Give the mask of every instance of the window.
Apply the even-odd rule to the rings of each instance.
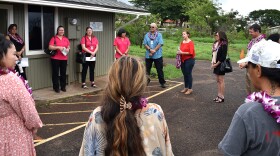
[[[54,8],[49,7],[45,7],[29,5],[28,8],[28,14],[29,34],[29,50],[41,50],[47,47],[50,39],[53,36],[54,32]]]
[[[55,28],[54,30],[55,24],[55,8],[51,7],[45,7],[34,5],[28,5],[27,13],[28,21],[28,39],[27,37],[28,43],[29,51],[41,51],[46,48],[48,47],[49,42],[51,38],[54,34]]]

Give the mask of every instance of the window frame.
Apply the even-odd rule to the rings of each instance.
[[[8,23],[7,28],[8,28],[10,24],[13,24],[14,22],[13,7],[13,5],[0,4],[0,9],[6,9],[7,10],[8,18],[7,25]]]
[[[24,7],[25,26],[25,47],[26,55],[38,55],[45,54],[43,49],[41,50],[29,50],[29,27],[28,10],[28,4],[25,4]],[[42,47],[44,44],[44,33],[43,28],[44,30],[43,24],[44,20],[43,15],[43,10],[42,8],[45,6],[39,6],[41,7],[41,28],[42,32],[41,30],[42,40]],[[56,28],[58,27],[58,7],[53,7],[55,8],[54,11],[54,30],[55,28],[54,32],[56,32]]]

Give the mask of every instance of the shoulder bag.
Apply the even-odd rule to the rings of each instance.
[[[220,70],[221,71],[227,73],[234,71],[233,70],[230,59],[228,56],[222,63],[221,61]]]
[[[84,52],[82,52],[82,47],[80,43],[79,45],[78,43],[77,48],[79,52],[76,53],[76,62],[82,64],[86,62],[86,53]],[[86,38],[84,35],[85,39],[86,41]]]
[[[50,50],[49,47],[45,49],[44,48],[44,52],[48,55],[52,56],[56,55],[57,51],[58,50]],[[54,45],[56,45],[56,40],[54,35],[53,39],[54,37]]]

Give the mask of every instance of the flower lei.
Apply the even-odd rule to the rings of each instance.
[[[277,123],[280,123],[280,104],[276,104],[276,102],[279,100],[273,98],[265,92],[261,91],[263,92],[255,92],[249,95],[245,100],[246,104],[248,102],[257,102],[261,103],[264,108],[264,110],[270,114],[273,118],[275,118]]]
[[[154,35],[150,32],[149,31],[148,36],[151,40],[155,40],[158,35],[158,32],[156,31],[155,30]]]
[[[27,90],[30,94],[32,97],[32,88],[28,85],[28,81],[24,79],[20,74],[19,76],[19,73],[14,70],[8,69],[4,69],[0,68],[0,76],[3,75],[10,73],[16,74],[22,81]]]
[[[254,44],[259,42],[260,41],[266,37],[262,34],[261,36],[260,34],[260,36],[256,38],[251,40],[248,45],[247,48],[249,51],[251,49]]]

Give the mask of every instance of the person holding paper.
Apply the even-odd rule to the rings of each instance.
[[[21,65],[21,61],[23,56],[23,54],[25,50],[25,44],[23,40],[17,32],[17,24],[11,24],[8,28],[8,33],[6,37],[6,39],[10,40],[15,46],[17,52],[16,55],[18,58],[18,62],[16,67],[15,68],[15,69],[20,75],[21,76],[26,80],[27,80],[26,71],[26,67],[22,67]]]
[[[87,87],[85,82],[88,68],[89,66],[90,79],[91,83],[91,87],[96,87],[94,80],[95,61],[97,50],[98,52],[98,40],[93,34],[93,30],[91,27],[87,27],[85,36],[83,37],[82,38],[80,43],[82,47],[82,52],[86,53],[86,62],[82,64],[82,88],[86,89],[89,87]]]
[[[56,93],[59,93],[61,87],[61,91],[66,92],[66,73],[68,56],[67,54],[69,53],[70,49],[70,43],[67,37],[64,36],[64,28],[63,26],[59,26],[57,29],[57,32],[55,36],[51,38],[50,42],[49,43],[49,49],[52,50],[57,50],[57,53],[53,56],[51,57],[52,69],[52,76],[53,88]],[[59,77],[59,73],[60,71],[60,75]],[[60,84],[59,82],[60,79]],[[59,87],[60,85],[60,89]]]

